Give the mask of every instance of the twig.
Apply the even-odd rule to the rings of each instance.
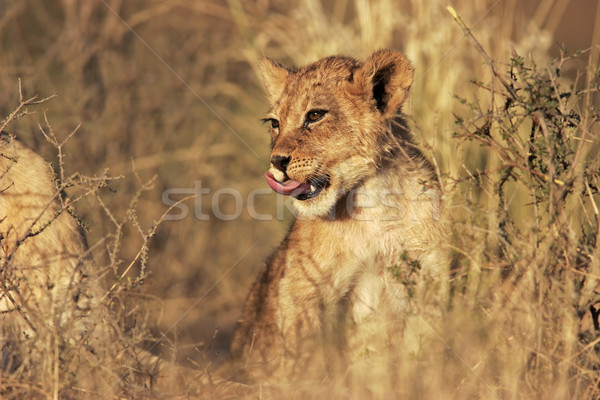
[[[479,42],[474,36],[471,31],[462,20],[452,6],[447,6],[448,11],[473,43],[477,50],[481,53],[489,67],[492,72],[493,76],[497,78],[503,85],[510,94],[512,98],[516,100],[518,97],[513,87],[509,85],[501,74],[497,73],[494,64],[494,60],[489,57],[487,53]]]
[[[142,251],[146,244],[144,241],[144,244],[138,252],[134,258],[120,275],[117,279],[115,283],[110,287],[100,300],[102,303],[112,293],[117,286],[128,273],[142,255]],[[180,204],[185,201],[190,199],[195,198],[195,195],[190,195],[178,201],[169,207],[162,215],[159,220],[154,222],[148,232],[144,237],[146,240],[153,236],[158,226],[170,212]]]
[[[46,98],[38,99],[37,95],[25,100],[22,92],[21,81],[19,77],[18,81],[19,99],[19,104],[15,110],[4,120],[0,126],[0,132],[3,132],[8,124],[14,120],[19,118],[30,113],[27,110],[21,111],[26,107],[30,105],[35,105],[43,103],[57,96],[56,95],[52,95]]]

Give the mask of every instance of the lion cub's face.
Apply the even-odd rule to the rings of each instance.
[[[362,64],[353,59],[342,57],[331,57],[323,59],[301,69],[287,69],[268,59],[263,60],[261,64],[265,86],[272,108],[265,119],[270,125],[272,151],[270,168],[266,176],[269,185],[275,192],[295,197],[295,207],[303,217],[326,216],[341,198],[374,173],[388,140],[392,140],[387,128],[388,120],[394,115],[405,99],[413,79],[413,70],[408,60],[400,53],[390,50],[383,50],[375,53]]]

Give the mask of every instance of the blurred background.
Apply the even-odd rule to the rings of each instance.
[[[452,136],[454,113],[459,112],[453,94],[476,99],[480,94],[470,80],[488,80],[489,73],[482,58],[447,11],[448,1],[392,0],[305,0],[200,0],[105,0],[0,0],[0,115],[8,116],[19,103],[18,78],[25,97],[57,95],[7,127],[25,143],[56,164],[56,153],[39,131],[45,113],[57,136],[63,139],[80,124],[78,132],[65,147],[67,172],[98,176],[106,171],[123,177],[98,195],[115,216],[124,217],[132,198],[146,182],[156,177],[152,189],[142,192],[138,206],[139,225],[146,230],[169,209],[162,197],[167,190],[169,200],[179,200],[195,192],[201,196],[183,201],[188,213],[181,217],[182,208],[172,210],[173,220],[162,221],[151,243],[145,283],[139,290],[154,311],[149,320],[157,335],[165,335],[161,350],[175,359],[201,365],[223,355],[249,287],[285,234],[291,218],[281,198],[267,190],[257,193],[253,210],[264,217],[257,220],[247,208],[249,195],[257,189],[268,189],[262,175],[268,166],[269,142],[266,128],[260,121],[268,109],[256,68],[257,60],[266,55],[286,65],[301,65],[334,53],[363,58],[380,48],[392,47],[405,52],[417,68],[413,92],[403,111],[411,117],[418,141],[430,148],[429,157],[435,160],[443,176],[460,177],[469,148],[459,148]],[[541,63],[559,55],[561,45],[569,50],[586,49],[600,42],[600,2],[589,0],[456,0],[451,3],[493,59],[507,63],[512,49]],[[88,228],[88,241],[93,245],[115,228],[94,197],[80,202],[77,211]],[[118,256],[124,260],[134,259],[142,240],[133,222],[125,227]],[[106,248],[98,247],[95,259],[108,265]],[[586,65],[571,64],[571,78],[575,78],[577,69]],[[586,54],[597,62],[598,47]],[[139,272],[139,266],[127,274],[133,279]],[[215,209],[231,219],[216,218]],[[471,161],[486,164],[480,155]]]

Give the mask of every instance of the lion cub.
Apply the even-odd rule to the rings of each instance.
[[[61,362],[77,371],[83,369],[86,362],[83,356],[80,365],[75,363],[76,355],[98,354],[113,342],[100,324],[104,308],[97,305],[102,293],[99,281],[94,274],[94,262],[88,254],[87,243],[80,227],[59,200],[59,193],[49,164],[40,156],[25,146],[11,135],[0,131],[0,343],[2,347],[2,355],[0,359],[0,373],[24,369],[40,383],[55,376],[51,365],[43,362],[55,356],[47,353],[56,351],[53,341],[57,340],[60,351]]]
[[[447,265],[443,243],[444,235],[440,204],[441,194],[440,186],[432,167],[413,144],[405,123],[396,114],[406,99],[413,80],[413,67],[405,56],[393,50],[380,50],[371,55],[364,63],[351,58],[336,56],[325,58],[305,67],[288,69],[269,59],[263,60],[261,66],[267,94],[272,107],[265,120],[270,126],[272,153],[266,179],[269,186],[280,194],[293,197],[298,216],[280,247],[272,256],[250,292],[231,346],[232,356],[245,366],[244,375],[256,375],[249,366],[256,365],[262,376],[279,370],[288,375],[320,349],[350,356],[378,335],[385,336],[389,320],[411,308],[411,299],[440,296],[433,302],[442,302]]]

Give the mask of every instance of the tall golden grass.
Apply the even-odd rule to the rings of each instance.
[[[557,77],[549,56],[559,54],[553,36],[556,23],[576,1],[541,0],[528,15],[520,1],[457,1],[452,4],[481,47],[458,24],[441,1],[346,0],[268,1],[58,1],[25,0],[6,4],[0,20],[0,112],[7,117],[18,105],[17,77],[21,79],[25,95],[57,96],[10,123],[7,129],[58,166],[56,152],[39,131],[45,115],[59,137],[82,125],[62,150],[66,173],[123,175],[108,188],[80,201],[77,207],[98,265],[110,267],[108,287],[123,288],[136,299],[121,309],[125,314],[142,310],[146,320],[135,319],[123,330],[154,326],[153,335],[146,335],[146,349],[164,360],[145,387],[126,380],[114,383],[126,398],[198,397],[383,398],[477,398],[530,399],[598,398],[597,335],[588,308],[595,306],[598,272],[598,130],[595,124],[597,46],[561,65],[563,74]],[[245,208],[239,218],[227,222],[214,217],[212,200],[219,189],[234,188],[246,199],[252,190],[263,187],[262,174],[268,163],[268,136],[258,120],[268,108],[256,72],[256,61],[265,54],[289,65],[306,63],[327,55],[343,53],[360,58],[383,46],[403,50],[415,64],[417,77],[405,112],[410,116],[417,140],[439,170],[446,192],[445,201],[453,216],[453,298],[444,317],[432,322],[415,317],[400,337],[401,346],[353,367],[351,381],[339,376],[289,387],[238,386],[215,379],[209,371],[226,357],[227,345],[249,286],[266,258],[282,238],[291,215],[275,216],[276,194],[256,196],[256,211],[274,218],[257,221]],[[162,198],[165,189],[182,189],[174,200],[183,199],[197,181],[211,193],[183,202],[190,214],[182,220],[161,222],[148,245],[148,259],[139,256],[148,232],[168,209]],[[544,132],[543,123],[557,122],[561,113],[574,113],[574,126],[563,129],[560,146],[552,147],[555,131]],[[236,211],[231,196],[220,196],[218,206],[227,215]],[[116,398],[115,390],[81,394],[81,398]],[[541,100],[532,98],[531,81],[546,85]],[[528,103],[556,111],[545,116],[526,111]],[[3,372],[0,391],[20,382]],[[556,170],[558,148],[565,152],[566,170]],[[501,81],[513,86],[525,103],[519,103]],[[512,142],[503,130],[519,121]],[[205,221],[194,217],[194,208],[211,217]],[[600,43],[599,25],[589,43]],[[491,70],[481,49],[495,62]],[[31,395],[52,397],[49,389]],[[135,218],[131,216],[132,199],[136,199]],[[65,385],[58,394],[74,393]],[[573,94],[555,100],[557,92]]]

